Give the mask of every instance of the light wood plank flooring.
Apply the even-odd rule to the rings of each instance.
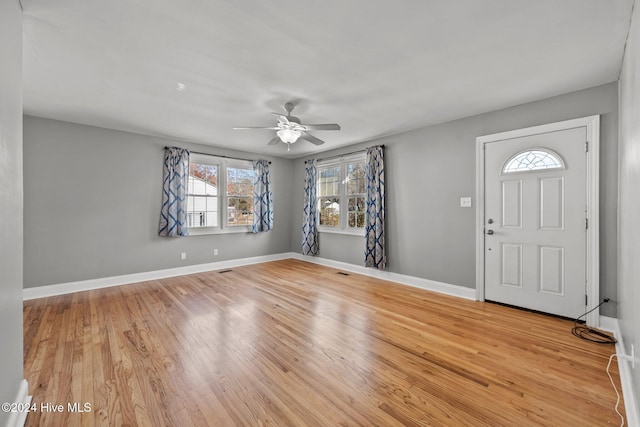
[[[28,301],[24,304],[25,372],[35,404],[63,404],[66,410],[54,413],[38,410],[28,415],[28,426],[231,426],[236,425],[311,426],[362,425],[510,426],[547,425],[560,426],[619,425],[619,419],[614,411],[615,395],[604,369],[614,346],[589,343],[571,335],[572,322],[492,304],[468,301],[353,274],[346,276],[333,269],[295,260],[285,260],[236,268],[227,272],[211,272]],[[92,412],[68,412],[67,403],[90,403]],[[611,369],[620,389],[616,363]]]

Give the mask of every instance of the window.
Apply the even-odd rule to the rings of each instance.
[[[360,162],[347,163],[347,179],[346,177],[348,204],[348,227],[363,228],[364,226],[365,208],[365,191],[366,186],[365,171],[365,167],[364,160]]]
[[[516,154],[508,160],[503,168],[503,173],[508,174],[508,173],[525,172],[536,170],[549,169],[564,169],[564,164],[560,156],[554,152],[547,149],[540,148],[536,149],[528,150]]]
[[[318,164],[318,181],[317,185],[319,226],[319,231],[332,231],[336,232],[359,233],[364,232],[365,202],[365,190],[366,186],[365,171],[365,154],[358,155],[329,162]]]
[[[254,187],[253,183],[254,173],[253,168],[249,169],[228,167],[227,170],[227,225],[232,226],[251,226],[253,222],[253,193]]]
[[[252,163],[248,161],[235,160],[199,154],[191,154],[190,158],[187,203],[187,224],[190,230],[190,234],[201,234],[225,232],[241,232],[250,231],[253,220],[253,185],[254,173]]]
[[[217,165],[194,163],[190,162],[189,167],[189,172],[187,198],[187,224],[189,228],[198,227],[218,227],[218,209]]]
[[[321,226],[340,227],[340,184],[341,180],[340,175],[341,168],[340,165],[323,168],[319,168],[318,202],[319,206],[318,212],[320,217],[319,224]]]

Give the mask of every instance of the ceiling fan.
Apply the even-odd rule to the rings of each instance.
[[[288,102],[283,105],[287,115],[276,113],[271,113],[277,116],[278,124],[273,127],[234,127],[233,130],[256,129],[263,129],[276,130],[276,136],[269,141],[268,145],[274,145],[280,142],[287,144],[287,151],[290,151],[290,145],[294,143],[300,138],[308,141],[316,145],[322,145],[324,141],[308,133],[311,130],[339,130],[342,128],[337,124],[302,124],[299,118],[291,115],[291,111],[295,108],[295,103]]]

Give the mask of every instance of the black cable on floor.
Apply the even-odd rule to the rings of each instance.
[[[572,329],[572,334],[577,337],[585,340],[600,344],[614,344],[618,342],[614,337],[604,333],[596,329],[589,327],[585,325],[579,325],[578,323],[580,319],[593,311],[597,309],[603,304],[610,300],[607,298],[602,301],[602,302],[592,309],[586,312],[574,320],[574,326]]]

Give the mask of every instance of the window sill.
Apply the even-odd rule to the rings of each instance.
[[[322,228],[318,228],[318,233],[338,234],[356,236],[363,237],[366,235],[365,234],[364,230],[354,230],[338,229]]]
[[[194,236],[208,235],[229,234],[243,234],[252,233],[251,227],[229,227],[224,229],[213,227],[205,227],[201,228],[189,228],[189,237]]]

